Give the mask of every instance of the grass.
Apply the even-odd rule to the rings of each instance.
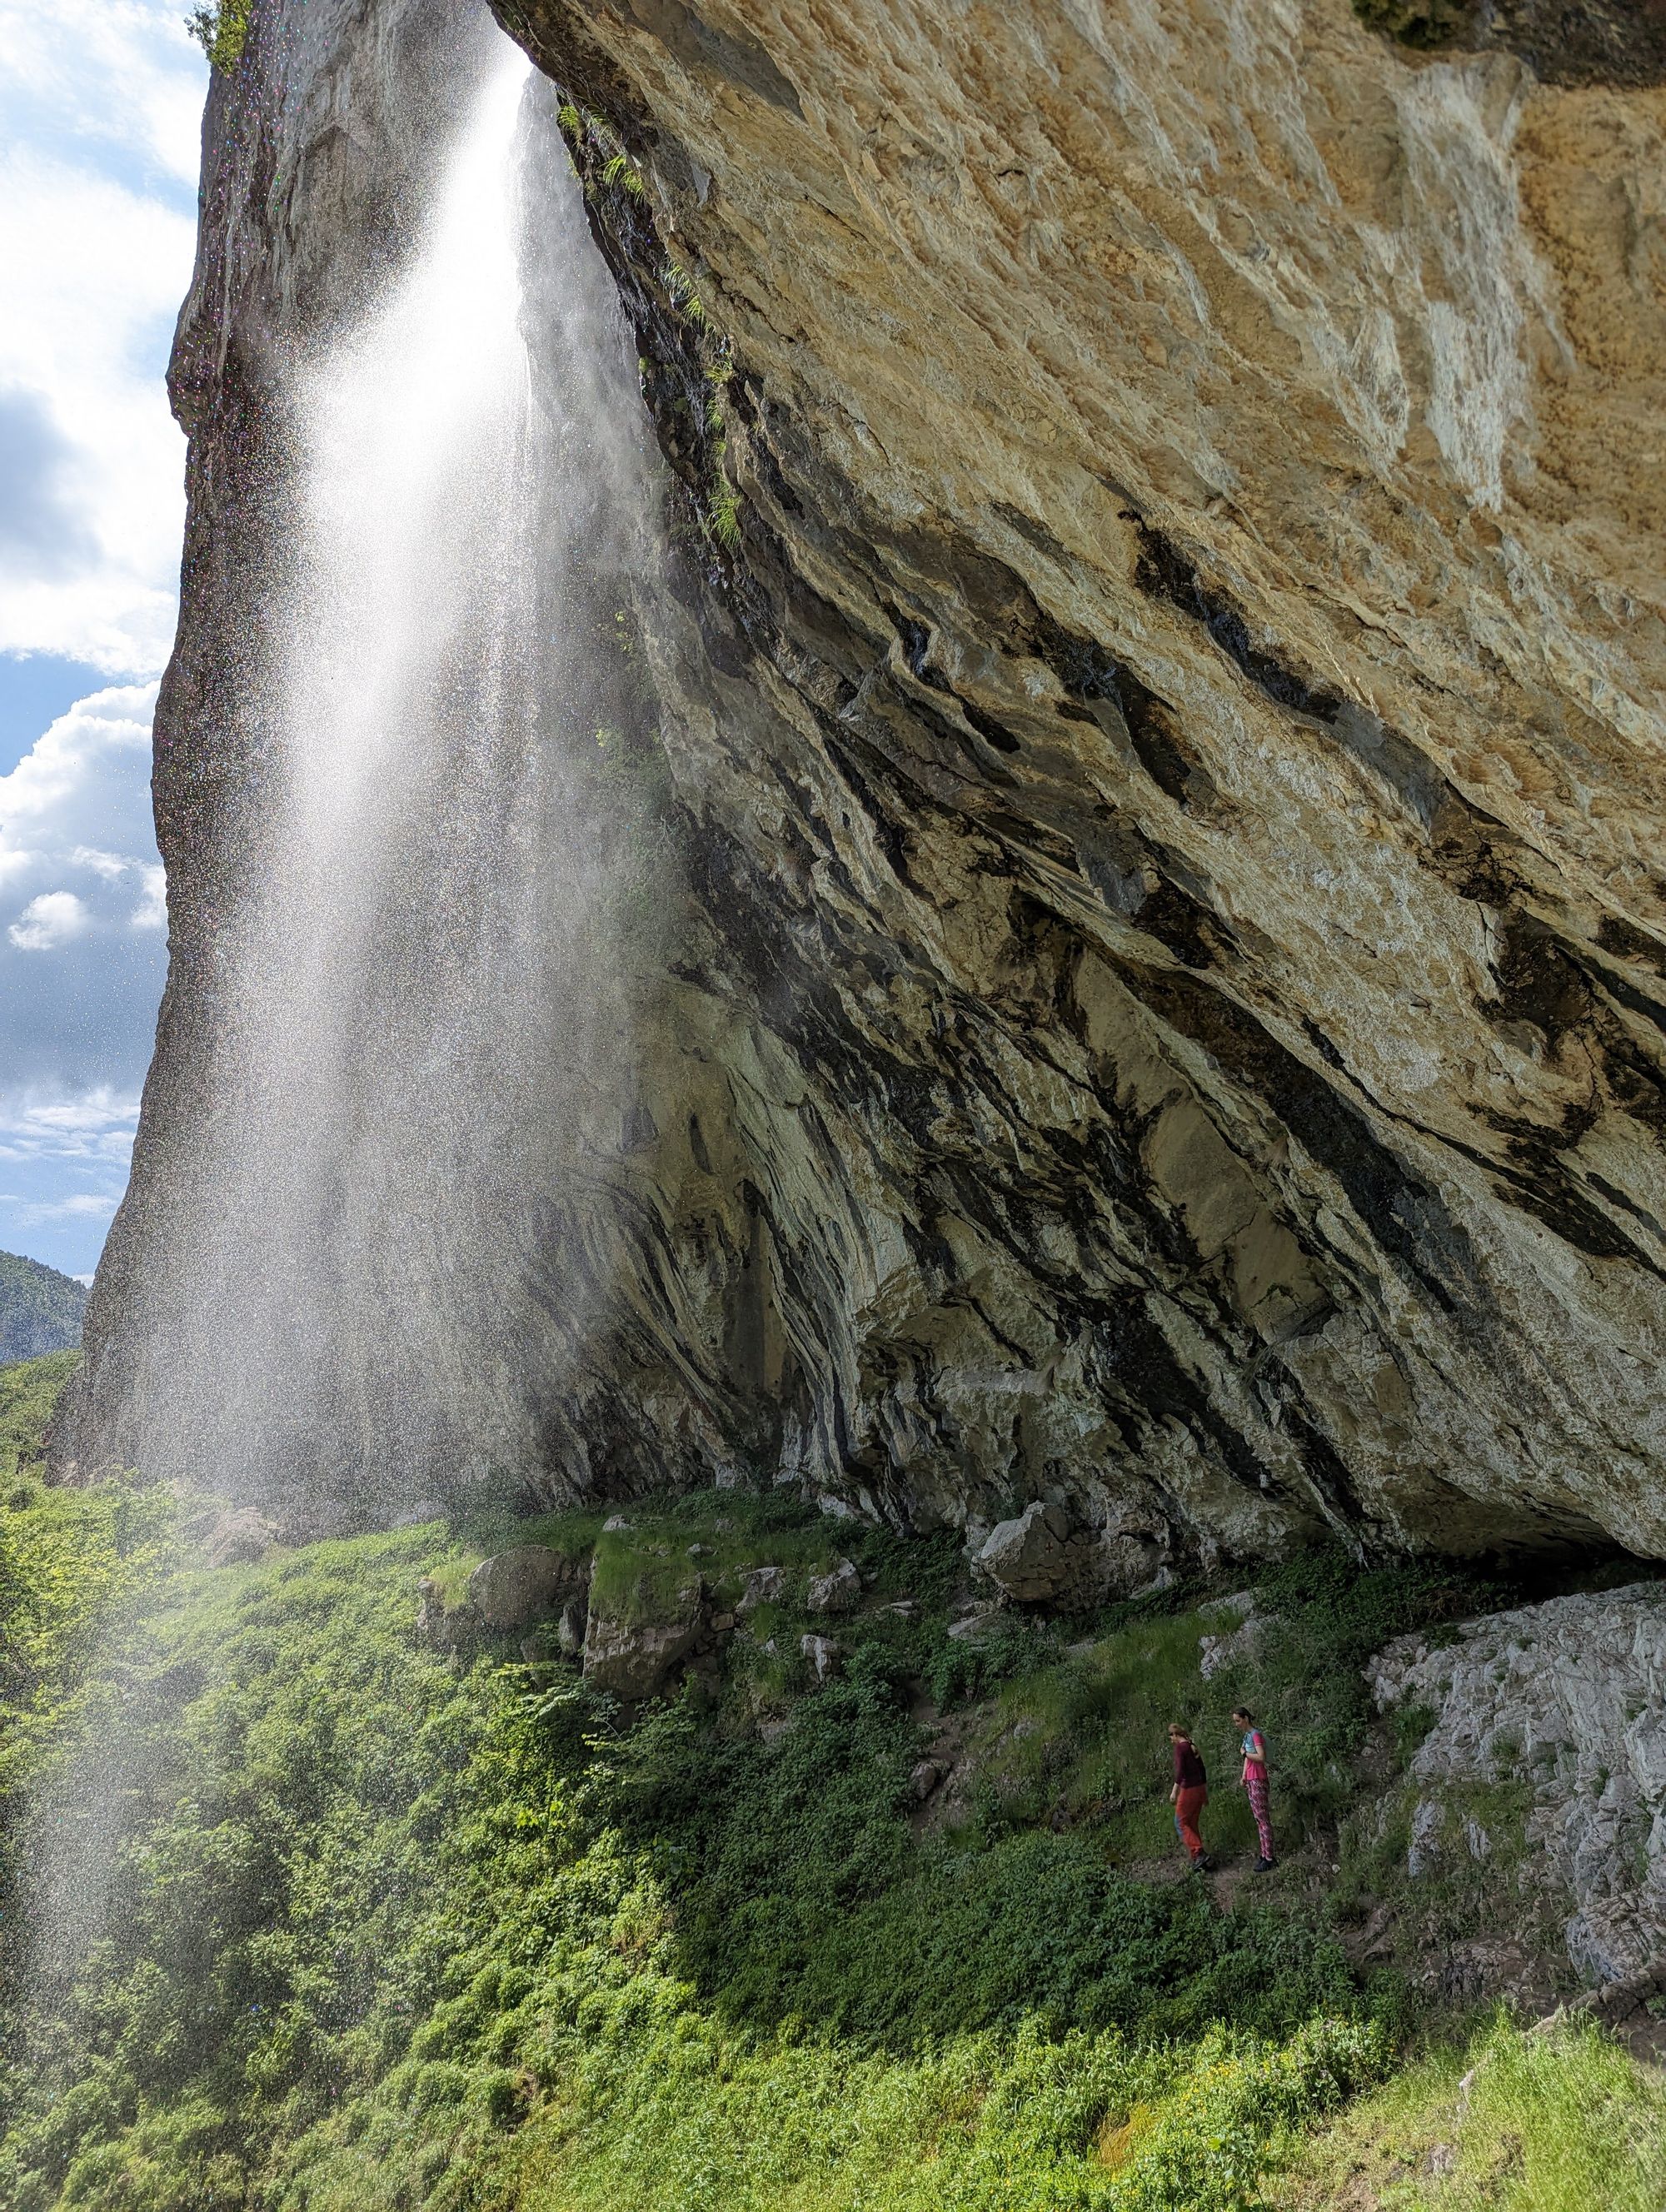
[[[714,1706],[687,1698],[626,1731],[576,1684],[564,1703],[528,1697],[525,1674],[488,1648],[457,1662],[414,1643],[415,1583],[452,1545],[438,1527],[319,1545],[252,1566],[207,1571],[167,1524],[167,1494],[115,1486],[40,1497],[5,1520],[16,1555],[51,1560],[51,1586],[82,1588],[76,1660],[37,1669],[53,1747],[36,1762],[37,1820],[97,1839],[93,1858],[33,1850],[10,1869],[6,1929],[68,1924],[48,1960],[9,1958],[1,2050],[12,2123],[0,2164],[0,2197],[18,2212],[428,2207],[620,2202],[696,2207],[849,2202],[865,2169],[873,2203],[1210,2205],[1242,2201],[1286,2103],[1316,2113],[1383,2063],[1383,2018],[1322,1936],[1217,1913],[1195,1890],[1148,1890],[1117,1876],[1081,1838],[1032,1833],[944,1854],[913,1836],[905,1780],[916,1741],[904,1672],[933,1632],[886,1616],[838,1686],[800,1702],[785,1732],[761,1738],[744,1669]],[[710,1541],[718,1580],[771,1541],[807,1571],[832,1545],[825,1522],[769,1527],[779,1507],[722,1494],[697,1508],[665,1506],[624,1534]],[[875,1583],[900,1579],[911,1548],[854,1532]],[[1137,2107],[1155,2116],[1110,2169],[1097,2147]],[[1194,2105],[1217,2134],[1189,2148]]]
[[[1325,2132],[1297,2147],[1273,2198],[1280,2207],[1299,2212],[1343,2203],[1375,2212],[1575,2212],[1598,2203],[1608,2212],[1657,2212],[1666,2198],[1666,2080],[1641,2068],[1588,2024],[1566,2021],[1549,2032],[1528,2032],[1502,2015],[1463,2042],[1442,2042],[1363,2100]]]
[[[1053,1818],[1092,1822],[1102,1846],[1115,1862],[1148,1858],[1173,1850],[1173,1832],[1166,1797],[1172,1770],[1164,1729],[1171,1718],[1189,1724],[1211,1775],[1211,1802],[1205,1820],[1212,1845],[1223,1850],[1243,1849],[1254,1842],[1254,1827],[1237,1783],[1237,1735],[1231,1726],[1234,1677],[1204,1685],[1199,1674],[1199,1639],[1234,1626],[1239,1615],[1189,1608],[1134,1622],[1049,1667],[1004,1686],[973,1738],[971,1750],[983,1777],[976,1812],[984,1830],[1028,1826]]]

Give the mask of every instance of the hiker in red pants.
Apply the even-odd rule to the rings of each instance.
[[[1204,1764],[1183,1723],[1171,1723],[1167,1729],[1173,1752],[1174,1780],[1170,1793],[1177,1831],[1195,1870],[1209,1871],[1213,1863],[1207,1855],[1197,1823],[1207,1801],[1207,1774]]]
[[[1257,1874],[1271,1871],[1275,1863],[1268,1796],[1268,1774],[1265,1739],[1248,1710],[1234,1709],[1232,1721],[1243,1731],[1241,1748],[1243,1761],[1242,1778],[1256,1824],[1260,1854],[1255,1870]]]

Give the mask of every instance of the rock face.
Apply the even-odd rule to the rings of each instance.
[[[593,1588],[582,1649],[583,1674],[593,1686],[632,1702],[652,1697],[667,1687],[682,1662],[693,1651],[703,1632],[703,1587],[697,1577],[667,1600],[656,1602],[651,1613],[617,1611],[597,1601]]]
[[[1386,1708],[1426,1708],[1433,1722],[1410,1765],[1411,1784],[1420,1794],[1411,1820],[1410,1872],[1432,1872],[1447,1849],[1486,1860],[1497,1846],[1483,1817],[1453,1812],[1442,1794],[1456,1784],[1528,1784],[1532,1801],[1523,1840],[1539,1858],[1528,1868],[1563,1885],[1576,1904],[1566,1929],[1570,1959],[1591,1983],[1620,1983],[1666,1960],[1666,1587],[1646,1584],[1601,1595],[1574,1595],[1491,1617],[1462,1629],[1456,1644],[1432,1648],[1413,1637],[1388,1647],[1369,1670],[1374,1693]]]
[[[587,1577],[584,1566],[575,1565],[550,1547],[532,1545],[514,1547],[483,1561],[470,1577],[468,1589],[470,1602],[485,1626],[496,1628],[513,1628],[529,1626],[554,1613]]]
[[[812,1613],[841,1613],[850,1612],[860,1602],[861,1578],[854,1563],[848,1559],[838,1561],[826,1574],[811,1578],[806,1597],[806,1608]]]
[[[544,1494],[622,1496],[653,1482],[778,1479],[906,1528],[990,1524],[1015,1501],[1067,1500],[1073,1527],[1113,1533],[1125,1587],[1173,1555],[1256,1557],[1330,1528],[1369,1549],[1597,1541],[1666,1553],[1666,877],[1662,877],[1666,118],[1651,30],[1613,8],[1564,67],[1542,8],[1441,11],[1463,35],[1434,54],[1394,45],[1337,0],[1191,0],[947,10],[920,0],[496,0],[501,20],[556,84],[592,229],[623,299],[668,476],[668,570],[639,589],[682,879],[661,885],[668,949],[619,1151],[549,1230],[582,1255],[586,1295],[556,1370],[528,1375],[540,1419],[520,1473]],[[176,962],[136,1170],[145,1206],[192,1171],[176,1135],[197,1065],[201,974],[240,766],[219,684],[260,594],[246,562],[274,489],[242,456],[307,317],[362,283],[416,128],[377,72],[417,9],[258,0],[249,49],[210,112],[203,258],[174,371],[193,455],[185,625],[158,731]],[[142,1384],[136,1212],[94,1295],[73,1456],[104,1464]]]
[[[1067,1595],[1080,1580],[1080,1559],[1067,1516],[1057,1506],[1035,1501],[1020,1516],[997,1524],[974,1557],[974,1567],[1009,1597],[1023,1602],[1056,1600]]]
[[[1535,77],[1556,43],[1531,9],[1499,16],[1479,50],[1420,54],[1374,34],[1339,0],[951,11],[897,1],[718,0],[672,9],[502,0],[502,17],[569,94],[593,222],[636,323],[647,392],[705,549],[654,648],[701,913],[690,992],[747,1018],[729,1036],[727,1142],[748,1168],[744,1230],[722,1209],[755,1300],[746,1371],[714,1314],[691,1337],[712,1402],[751,1389],[754,1458],[905,1522],[984,1514],[1000,1495],[1065,1492],[1085,1517],[1128,1506],[1191,1546],[1252,1554],[1329,1522],[1374,1543],[1465,1547],[1607,1535],[1660,1550],[1666,884],[1660,877],[1663,454],[1651,434],[1664,362],[1659,41],[1642,25]],[[675,405],[701,351],[674,296],[686,283],[727,346],[721,447]],[[672,1244],[721,1203],[709,1183],[663,1185]],[[638,174],[610,185],[602,156],[619,144]]]

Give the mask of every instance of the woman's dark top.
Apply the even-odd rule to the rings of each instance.
[[[1205,1786],[1207,1778],[1204,1761],[1189,1740],[1181,1740],[1173,1743],[1175,1782],[1183,1790]]]

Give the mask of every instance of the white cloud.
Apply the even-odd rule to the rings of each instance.
[[[100,851],[92,848],[78,846],[70,854],[71,864],[85,867],[106,880],[114,880],[128,872],[132,864],[120,856]]]
[[[122,1094],[101,1086],[70,1097],[0,1092],[0,1160],[15,1161],[52,1158],[125,1163],[137,1121],[139,1103],[137,1094]]]
[[[183,515],[183,441],[171,421],[163,379],[173,324],[191,277],[204,58],[184,30],[182,0],[0,0],[0,703],[19,654],[58,655],[125,678],[151,678],[164,662],[173,631]],[[0,1195],[0,1245],[20,1243],[72,1272],[88,1269],[123,1188],[165,963],[163,884],[149,821],[149,726],[155,686],[113,685],[61,716],[0,783],[0,1154],[9,1189]]]
[[[60,891],[40,894],[28,902],[17,921],[9,926],[8,934],[13,945],[27,951],[50,951],[86,934],[91,925],[91,916],[79,897],[72,892]]]
[[[0,884],[10,884],[38,866],[70,869],[109,883],[155,860],[149,799],[151,725],[158,686],[154,684],[109,687],[81,701],[54,721],[10,773],[0,777]]]
[[[74,1273],[96,1254],[106,1225],[119,1203],[125,1183],[138,1107],[137,1097],[97,1086],[75,1094],[0,1091],[0,1171],[6,1187],[0,1190],[0,1247],[49,1247],[41,1255]]]
[[[79,702],[50,727],[0,783],[0,1082],[27,1094],[42,1112],[52,1098],[134,1092],[148,1060],[164,963],[162,874],[150,823],[149,729],[156,685],[111,686]]]
[[[120,1202],[120,1194],[74,1193],[58,1200],[32,1201],[15,1193],[0,1193],[0,1204],[10,1207],[15,1218],[31,1225],[47,1222],[81,1219],[109,1219]]]
[[[114,674],[151,674],[162,665],[172,630],[183,508],[183,442],[171,419],[162,380],[168,337],[192,270],[195,228],[184,183],[193,173],[204,65],[173,6],[134,0],[0,0],[0,47],[7,59],[0,91],[0,652],[46,651],[86,660]]]
[[[89,156],[125,152],[188,186],[196,181],[204,67],[201,52],[185,33],[179,0],[0,0],[0,45],[6,55],[5,81],[0,94],[0,117],[9,141],[49,114],[64,137],[82,143]]]
[[[130,927],[136,931],[159,931],[166,929],[167,920],[165,872],[160,865],[141,866],[141,898],[130,916]]]

